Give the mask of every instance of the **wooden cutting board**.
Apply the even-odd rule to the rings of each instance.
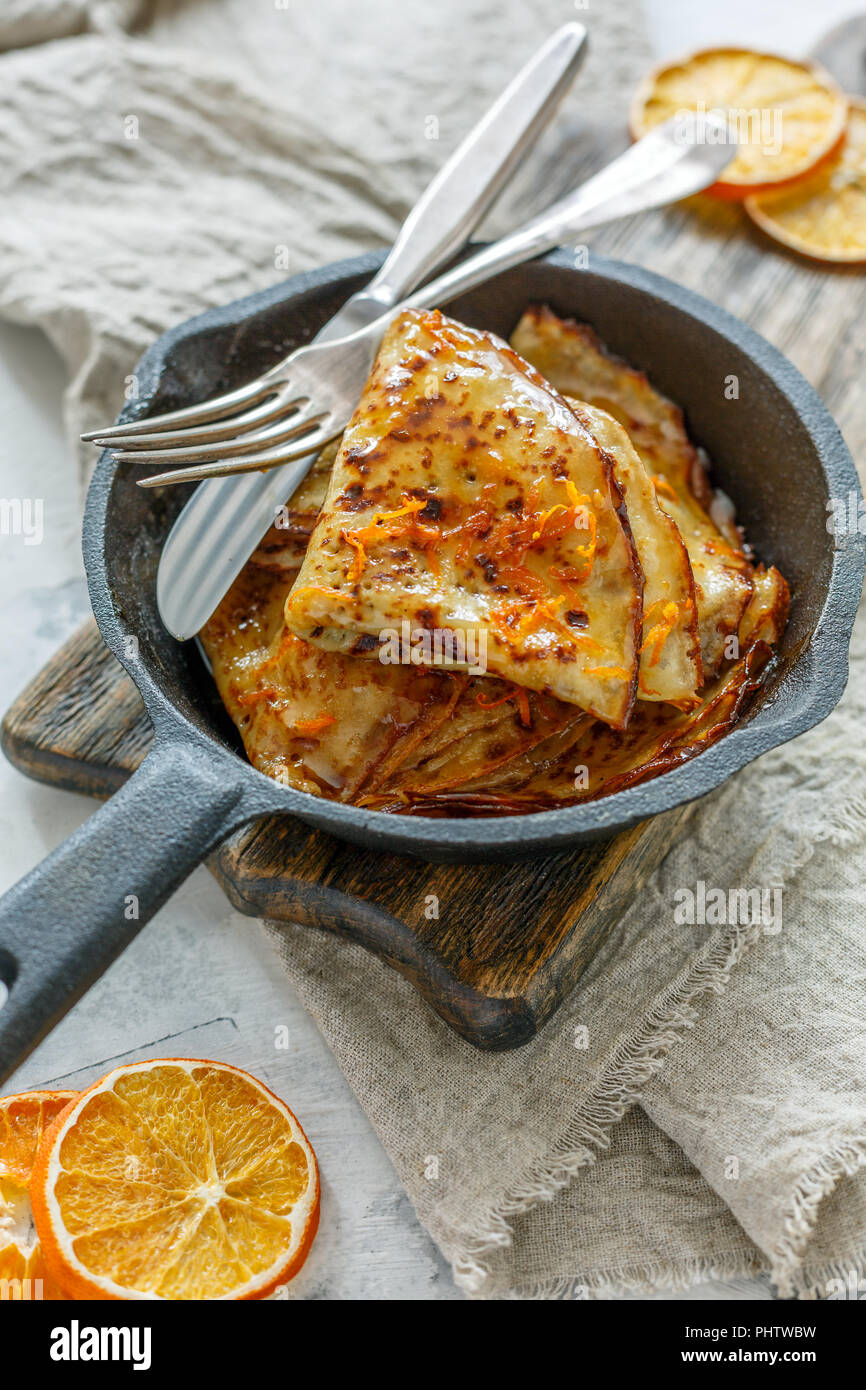
[[[210,860],[210,868],[240,912],[334,929],[374,951],[408,978],[449,1025],[481,1049],[504,1050],[526,1043],[553,1013],[613,929],[626,905],[670,848],[691,812],[686,806],[610,840],[549,858],[509,865],[440,866],[359,850],[279,816],[265,819],[230,839]],[[740,207],[704,198],[603,229],[589,237],[593,249],[643,265],[704,294],[755,327],[790,357],[821,394],[843,430],[856,461],[866,456],[866,411],[862,386],[866,283],[864,267],[820,266],[775,246],[754,228]],[[15,702],[2,726],[6,755],[27,774],[60,787],[103,797],[110,795],[142,760],[150,744],[151,730],[135,688],[104,647],[92,622],[74,636]]]
[[[615,926],[624,908],[671,845],[690,810],[686,806],[606,841],[553,856],[512,864],[440,865],[359,849],[284,816],[266,817],[231,837],[208,862],[232,904],[243,913],[335,930],[371,950],[408,978],[446,1022],[470,1042],[483,1049],[504,1050],[527,1042],[557,1007]],[[105,646],[92,620],[79,630],[14,702],[2,724],[2,744],[7,757],[25,774],[52,785],[104,798],[112,794],[143,760],[153,740],[150,725],[136,688]]]

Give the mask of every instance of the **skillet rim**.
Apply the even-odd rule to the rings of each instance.
[[[835,709],[847,683],[849,644],[866,566],[866,536],[827,537],[832,550],[826,598],[812,636],[792,661],[772,699],[699,756],[646,782],[592,802],[522,815],[443,819],[402,816],[320,799],[280,786],[223,744],[214,732],[204,733],[173,703],[144,659],[130,658],[125,639],[136,634],[113,604],[105,520],[119,468],[107,450],[100,456],[89,489],[83,527],[83,552],[91,604],[103,639],[139,689],[158,740],[184,739],[231,763],[244,786],[247,819],[278,812],[376,850],[465,860],[558,852],[581,842],[603,838],[705,795],[758,757],[816,726]],[[789,403],[811,438],[830,497],[861,491],[856,469],[840,432],[817,393],[787,358],[753,329],[697,293],[638,266],[590,253],[588,272],[647,295],[727,339],[773,382]],[[167,331],[147,350],[135,370],[141,394],[120,413],[123,421],[144,416],[174,349],[181,343],[216,329],[234,327],[255,315],[313,291],[376,271],[385,253],[367,253],[296,275],[276,286],[199,314]],[[557,249],[539,260],[580,275],[569,252]],[[503,273],[512,278],[522,267]],[[784,718],[774,712],[784,704]]]

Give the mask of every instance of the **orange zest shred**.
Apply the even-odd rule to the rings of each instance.
[[[574,632],[571,628],[567,628],[573,641],[583,646],[589,651],[599,653],[604,650],[603,645],[585,633],[578,632]]]
[[[547,620],[567,634],[571,643],[596,652],[604,651],[603,646],[587,633],[573,629],[560,614],[560,610],[568,600],[567,595],[549,596],[546,600],[521,599],[501,605],[491,613],[491,623],[501,636],[507,640],[525,636]]]
[[[335,716],[324,714],[308,720],[299,720],[290,726],[290,731],[306,736],[314,736],[332,725],[336,722]]]
[[[287,626],[283,632],[276,650],[262,662],[259,669],[261,673],[280,667],[290,647],[304,643],[303,639],[299,638]]]
[[[237,703],[243,708],[253,705],[263,700],[270,700],[283,698],[285,693],[273,687],[266,687],[259,690],[245,693],[237,696]]]
[[[583,507],[589,508],[589,498],[585,495],[578,492],[576,485],[571,479],[559,479],[564,483],[570,501],[574,508]]]
[[[485,551],[499,567],[499,580],[517,590],[520,597],[499,606],[490,617],[494,627],[505,637],[527,634],[547,619],[566,632],[573,643],[603,650],[589,635],[573,631],[560,616],[572,585],[584,583],[593,569],[597,540],[597,520],[588,496],[581,494],[571,479],[559,479],[566,487],[569,505],[560,502],[538,513],[537,494],[541,479],[531,486],[523,514],[497,520],[484,505],[456,528],[461,537],[457,552],[458,561],[466,562],[472,541],[483,536]],[[353,531],[342,530],[339,537],[355,551],[350,575],[351,583],[358,583],[368,561],[366,547],[407,534],[429,553],[430,567],[438,577],[440,570],[435,548],[442,538],[442,531],[418,523],[417,514],[427,506],[427,499],[404,495],[400,507],[388,512],[377,512],[368,524]],[[549,571],[567,589],[565,594],[551,594],[541,577],[533,573],[524,562],[526,552],[541,541],[560,537],[572,526],[589,531],[587,543],[576,548],[579,566],[567,566]],[[347,596],[318,586],[308,586],[306,590],[348,600]]]
[[[570,505],[559,503],[538,511],[538,490],[543,482],[538,478],[530,488],[522,512],[497,519],[485,505],[466,519],[457,529],[463,536],[458,552],[458,559],[468,559],[468,547],[474,537],[483,537],[485,554],[498,564],[521,567],[526,551],[546,540],[559,538],[581,519],[581,513],[585,513],[585,527],[579,524],[576,529],[589,529],[591,533],[590,548],[593,544],[596,520],[588,497],[580,494],[571,479],[558,479],[566,485]]]
[[[299,720],[287,726],[289,732],[297,734],[303,737],[314,737],[336,722],[335,715],[323,714],[310,719]],[[264,700],[286,704],[286,692],[272,687],[266,687],[260,690],[246,693],[237,697],[237,703],[243,708],[250,707]]]
[[[559,511],[566,511],[564,504],[555,504],[541,515],[538,524],[538,529],[532,533],[532,542],[537,542],[541,537],[545,526],[550,517]]]
[[[492,615],[493,625],[505,636],[526,634],[547,618],[567,632],[573,642],[587,644],[594,640],[570,629],[559,616],[559,611],[569,600],[570,587],[587,579],[593,567],[596,549],[597,521],[588,497],[580,493],[571,479],[561,479],[567,490],[569,505],[556,504],[540,513],[534,510],[536,482],[531,489],[523,515],[510,517],[495,524],[487,511],[477,513],[468,519],[463,528],[471,535],[483,535],[485,553],[499,565],[498,579],[520,592],[520,598],[500,606]],[[588,543],[577,547],[577,558],[582,562],[580,566],[552,568],[549,573],[566,587],[566,594],[550,594],[546,584],[524,564],[525,552],[544,539],[560,538],[571,525],[589,531]],[[467,544],[464,540],[460,553],[465,555]]]
[[[342,540],[352,546],[355,551],[350,577],[353,583],[357,583],[361,579],[367,560],[366,553],[363,542],[351,533],[341,529],[340,536]]]
[[[542,619],[547,618],[566,633],[572,643],[597,652],[603,652],[603,646],[587,633],[574,629],[560,615],[560,611],[568,600],[565,594],[545,602],[537,604],[527,617],[522,620],[517,629],[522,633],[532,630]]]
[[[465,564],[469,557],[469,549],[474,539],[488,533],[493,525],[493,518],[490,512],[483,508],[471,515],[456,529],[462,536],[456,551],[456,558],[459,564]]]
[[[514,685],[507,694],[494,701],[486,701],[482,692],[476,696],[476,702],[482,709],[491,710],[513,700],[517,702],[518,711],[521,723],[526,727],[531,727],[531,713],[527,691],[521,687]]]
[[[672,486],[662,474],[652,475],[651,480],[657,492],[660,491],[665,493],[676,502],[680,501],[678,495]]]
[[[396,521],[400,522],[393,535],[403,534],[407,528],[407,523],[399,520],[407,516],[413,517],[427,505],[427,499],[411,498],[404,495],[402,507],[389,512],[377,512],[368,524],[352,533],[363,544],[370,544],[379,539],[393,538],[389,523]]]
[[[367,562],[366,547],[404,536],[411,538],[427,555],[431,569],[438,579],[440,569],[435,547],[441,542],[442,534],[438,528],[420,523],[417,516],[428,504],[429,498],[415,498],[404,494],[401,507],[388,512],[377,512],[366,525],[353,531],[342,530],[340,534],[342,540],[354,548],[355,554],[350,578],[354,584],[359,581]]]
[[[476,702],[482,709],[489,710],[499,707],[515,698],[514,691],[510,691],[498,699],[491,701],[487,700],[482,692],[476,696]]]
[[[532,600],[526,599],[502,604],[491,612],[491,623],[501,636],[507,639],[520,630],[521,625],[524,619],[521,615],[531,613]]]
[[[661,621],[650,628],[639,650],[641,654],[648,648],[652,648],[649,663],[650,667],[657,665],[661,657],[664,646],[667,639],[676,626],[680,615],[680,608],[678,604],[672,601],[664,602],[660,601],[662,605],[662,612]],[[657,602],[647,612],[658,606]]]
[[[585,581],[592,569],[595,556],[597,522],[588,497],[580,493],[571,479],[563,479],[570,504],[557,503],[540,512],[536,506],[541,479],[531,486],[523,514],[496,519],[484,503],[455,529],[460,538],[456,554],[458,563],[466,563],[473,541],[483,538],[485,553],[498,568],[499,580],[517,590],[519,598],[502,605],[492,616],[493,625],[501,632],[528,632],[547,616],[562,627],[566,626],[556,617],[569,595],[552,595],[543,580],[523,563],[527,551],[541,542],[561,537],[571,525],[590,531],[587,543],[576,548],[580,565],[551,572],[566,586]],[[420,523],[416,515],[426,507],[428,499],[404,495],[401,507],[388,512],[377,512],[368,524],[353,531],[343,530],[340,538],[355,550],[350,579],[357,584],[368,561],[367,546],[406,535],[427,552],[430,569],[438,578],[440,569],[436,548],[443,538],[443,531]],[[591,641],[569,630],[572,641]]]
[[[497,534],[485,539],[485,550],[495,555],[503,548],[512,553],[511,563],[499,569],[499,579],[523,592],[526,597],[501,605],[492,616],[493,623],[502,635],[525,635],[547,619],[567,633],[572,643],[603,650],[593,639],[570,628],[560,616],[560,611],[570,599],[570,586],[585,582],[592,570],[596,552],[597,518],[589,505],[590,499],[579,492],[571,479],[562,479],[567,491],[570,505],[557,504],[534,518],[530,515],[513,519],[506,534]],[[522,563],[525,551],[540,540],[549,522],[555,515],[558,519],[548,530],[548,537],[561,536],[567,528],[580,522],[590,532],[587,543],[576,548],[582,566],[552,567],[549,573],[566,587],[566,594],[551,595],[545,584]],[[526,535],[527,523],[535,528]]]
[[[578,547],[578,553],[584,562],[584,569],[580,574],[580,578],[568,582],[584,582],[592,570],[595,558],[597,542],[597,518],[590,506],[590,500],[588,496],[579,493],[573,481],[565,479],[566,488],[572,507],[572,521],[576,526],[580,514],[584,512],[589,533],[589,539],[585,545]]]
[[[581,570],[572,566],[560,567],[552,567],[550,573],[567,586],[585,583],[589,577],[594,563],[594,555],[587,558],[587,562]]]
[[[323,714],[310,719],[301,719],[287,726],[288,730],[305,737],[316,735],[336,722],[335,715]],[[285,704],[288,703],[285,691],[272,687],[264,688],[237,696],[237,703],[243,708],[250,707],[264,700]]]
[[[297,589],[292,590],[286,605],[287,609],[293,605],[296,599],[300,594],[315,593],[346,603],[354,601],[352,596],[332,587],[316,585],[307,585]]]
[[[559,596],[540,601],[530,606],[528,611],[520,620],[516,630],[521,634],[530,632],[547,618],[556,624],[559,610],[566,601],[565,596]]]
[[[599,667],[586,668],[586,674],[597,676],[602,680],[630,679],[631,672],[625,668],[620,666],[597,666]]]

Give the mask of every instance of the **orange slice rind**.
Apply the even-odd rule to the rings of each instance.
[[[784,189],[749,196],[744,205],[750,217],[762,230],[777,241],[801,253],[820,260],[841,263],[866,262],[866,100],[850,97],[848,121],[844,139],[837,152],[817,169]]]
[[[637,139],[664,120],[689,112],[725,112],[732,138],[737,142],[736,154],[709,192],[721,197],[740,199],[765,188],[776,187],[802,177],[832,153],[844,135],[848,100],[825,70],[816,64],[738,48],[719,48],[700,51],[676,63],[663,65],[647,76],[638,88],[631,103],[629,121],[632,134]]]
[[[77,1298],[186,1300],[263,1298],[295,1275],[306,1258],[318,1225],[319,1181],[315,1155],[299,1123],[287,1106],[252,1075],[228,1064],[190,1059],[162,1059],[120,1066],[79,1097],[48,1131],[37,1156],[32,1183],[33,1212],[48,1271],[68,1296]]]
[[[0,1099],[0,1297],[13,1300],[58,1299],[63,1296],[47,1274],[40,1244],[33,1221],[30,1193],[32,1171],[43,1134],[55,1119],[78,1095],[73,1091],[33,1091]]]

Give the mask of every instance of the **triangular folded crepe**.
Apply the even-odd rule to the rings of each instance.
[[[325,501],[285,611],[290,630],[324,649],[376,659],[405,621],[415,631],[449,634],[445,656],[453,665],[479,669],[576,705],[617,727],[626,724],[635,698],[642,617],[643,577],[610,456],[544,379],[500,340],[433,313],[406,310],[392,323],[335,462]]]
[[[621,424],[602,409],[568,398],[569,404],[600,445],[612,455],[615,477],[623,494],[632,534],[644,574],[643,619],[638,687],[638,699],[679,703],[693,701],[703,680],[695,587],[687,549],[674,521],[659,506],[654,485]]]
[[[565,396],[566,401],[597,442],[610,456],[615,478],[623,497],[630,528],[644,576],[643,619],[637,699],[682,703],[693,700],[702,683],[702,672],[696,596],[689,555],[675,522],[659,506],[655,486],[623,427],[607,412]],[[322,479],[317,510],[312,516],[299,508],[297,493],[281,521],[282,546],[273,545],[300,563],[326,490],[328,474],[338,451],[331,445],[324,468],[321,459],[317,461],[315,477]]]
[[[297,638],[284,625],[283,608],[289,577],[279,574],[275,565],[249,562],[200,634],[222,701],[239,730],[250,762],[264,773],[295,789],[343,800],[353,799],[365,782],[400,745],[429,714],[447,713],[452,680],[446,675],[404,666],[384,666],[325,652]]]
[[[653,480],[661,508],[675,521],[687,548],[695,581],[704,676],[714,673],[725,655],[726,638],[735,633],[751,593],[751,567],[725,499],[710,488],[704,459],[689,439],[680,409],[652,387],[645,374],[610,355],[588,325],[559,319],[549,308],[534,306],[525,312],[512,336],[512,345],[563,394],[598,407],[615,417],[626,428],[630,440]]]
[[[788,611],[788,586],[777,569],[755,569],[753,594],[737,628],[738,656],[706,687],[694,708],[678,711],[659,703],[639,702],[626,731],[620,732],[586,716],[567,723],[551,735],[525,749],[499,767],[446,788],[434,784],[412,793],[400,809],[414,814],[518,814],[586,801],[644,782],[695,757],[730,731],[761,681],[762,674],[785,629]],[[371,797],[369,803],[383,809],[395,809],[394,798]]]

